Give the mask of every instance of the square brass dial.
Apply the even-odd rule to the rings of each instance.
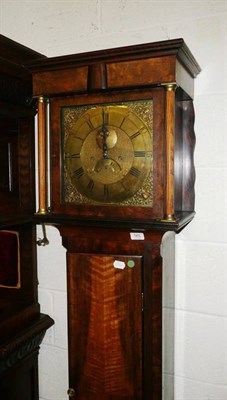
[[[131,206],[152,207],[153,203],[153,104],[152,100],[135,101],[89,105],[69,106],[61,108],[61,136],[62,144],[61,167],[62,203],[81,204],[95,204],[106,205],[111,204],[123,206]]]

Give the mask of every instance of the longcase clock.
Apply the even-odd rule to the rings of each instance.
[[[56,224],[62,236],[62,241],[67,250],[69,363],[69,397],[80,400],[123,400],[157,400],[162,398],[162,337],[165,327],[162,323],[163,315],[163,276],[173,271],[174,234],[165,236],[166,231],[177,232],[190,222],[194,215],[194,183],[195,177],[193,155],[195,142],[194,125],[193,92],[194,79],[201,70],[182,38],[167,41],[34,61],[27,66],[33,76],[33,94],[38,103],[39,161],[39,208],[36,214],[36,221]],[[47,148],[50,148],[50,178],[47,174]],[[49,120],[49,146],[47,146],[47,120]]]

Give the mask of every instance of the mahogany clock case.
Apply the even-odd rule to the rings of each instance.
[[[33,96],[50,102],[50,161],[51,165],[50,186],[50,207],[47,212],[42,208],[40,219],[52,221],[77,221],[83,223],[86,219],[90,223],[113,224],[115,220],[124,223],[147,224],[159,228],[169,222],[170,229],[180,229],[194,216],[194,182],[195,178],[193,156],[195,142],[193,96],[193,81],[201,69],[182,39],[168,41],[52,58],[35,61],[27,65],[33,76]],[[153,107],[151,118],[154,126],[146,125],[152,136],[151,149],[152,161],[150,167],[149,185],[152,189],[147,191],[146,184],[139,184],[138,196],[133,196],[123,204],[120,200],[113,201],[111,191],[114,186],[117,192],[127,192],[130,174],[135,176],[133,185],[137,185],[143,173],[141,167],[127,170],[125,164],[121,165],[126,177],[111,185],[106,183],[106,179],[100,185],[91,167],[86,169],[81,156],[87,138],[83,137],[81,147],[77,146],[74,154],[67,153],[66,149],[64,113],[65,109],[77,110],[88,107],[107,107],[111,105],[133,103],[151,100]],[[71,183],[69,176],[65,179],[70,157],[75,168],[71,167]],[[72,126],[66,134],[78,140]],[[75,193],[79,187],[84,187],[84,192],[76,199]],[[92,200],[92,195],[97,189],[99,201]],[[108,148],[110,159],[114,149]],[[101,160],[101,166],[109,164],[105,160]],[[148,204],[144,201],[143,196],[149,198]],[[139,153],[135,145],[133,154]],[[120,132],[120,124],[114,130]],[[95,129],[90,128],[89,137]],[[128,137],[134,135],[126,130]],[[70,192],[67,199],[64,192]],[[102,191],[104,199],[100,199]],[[127,157],[126,152],[121,155]],[[88,123],[92,126],[92,120]],[[104,125],[104,120],[100,125]],[[119,136],[124,134],[119,132]]]
[[[37,290],[36,241],[35,225],[33,219],[35,208],[34,161],[34,123],[35,109],[32,103],[32,83],[31,76],[22,65],[30,60],[43,56],[5,37],[0,34],[0,176],[0,326],[0,397],[6,400],[38,400],[38,351],[46,330],[53,324],[53,320],[48,316],[40,313]]]
[[[174,356],[173,313],[169,319],[167,329],[163,311],[163,297],[167,289],[163,282],[164,273],[169,273],[166,286],[172,286],[168,306],[174,309],[174,232],[170,237],[168,230],[179,231],[194,217],[194,185],[195,175],[193,157],[195,141],[193,95],[194,79],[200,71],[198,64],[182,39],[39,60],[26,65],[33,77],[33,95],[37,98],[39,121],[38,127],[40,166],[39,183],[40,201],[36,222],[46,222],[57,225],[62,238],[62,243],[67,251],[67,272],[69,385],[68,396],[80,400],[123,400],[162,400],[163,346],[164,328],[168,339],[168,350]],[[46,146],[48,117],[50,142],[50,194],[46,183]],[[168,357],[168,367],[173,369],[173,357]],[[136,143],[135,138],[142,136],[149,139]],[[133,184],[139,188],[135,194],[129,187]],[[120,110],[122,106],[128,108],[127,114]],[[133,161],[128,165],[127,157]],[[174,398],[173,391],[169,397]],[[119,146],[125,141],[125,146]]]

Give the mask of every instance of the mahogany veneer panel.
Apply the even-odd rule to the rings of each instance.
[[[117,400],[123,399],[132,400],[141,399],[142,370],[141,359],[142,334],[141,311],[142,307],[141,300],[141,257],[115,257],[99,255],[68,254],[69,272],[69,317],[71,322],[69,326],[70,356],[70,386],[75,388],[77,400],[90,400],[94,399]],[[114,268],[115,260],[124,262],[126,266],[124,270]],[[129,260],[135,263],[134,268],[126,267]]]

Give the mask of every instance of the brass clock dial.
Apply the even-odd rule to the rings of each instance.
[[[91,106],[77,106],[62,108],[63,134],[63,153],[62,158],[63,194],[63,202],[67,203],[114,204],[122,205],[126,204],[150,206],[152,201],[152,121],[151,102],[143,102],[120,103]],[[147,122],[143,120],[140,114],[147,115]]]

